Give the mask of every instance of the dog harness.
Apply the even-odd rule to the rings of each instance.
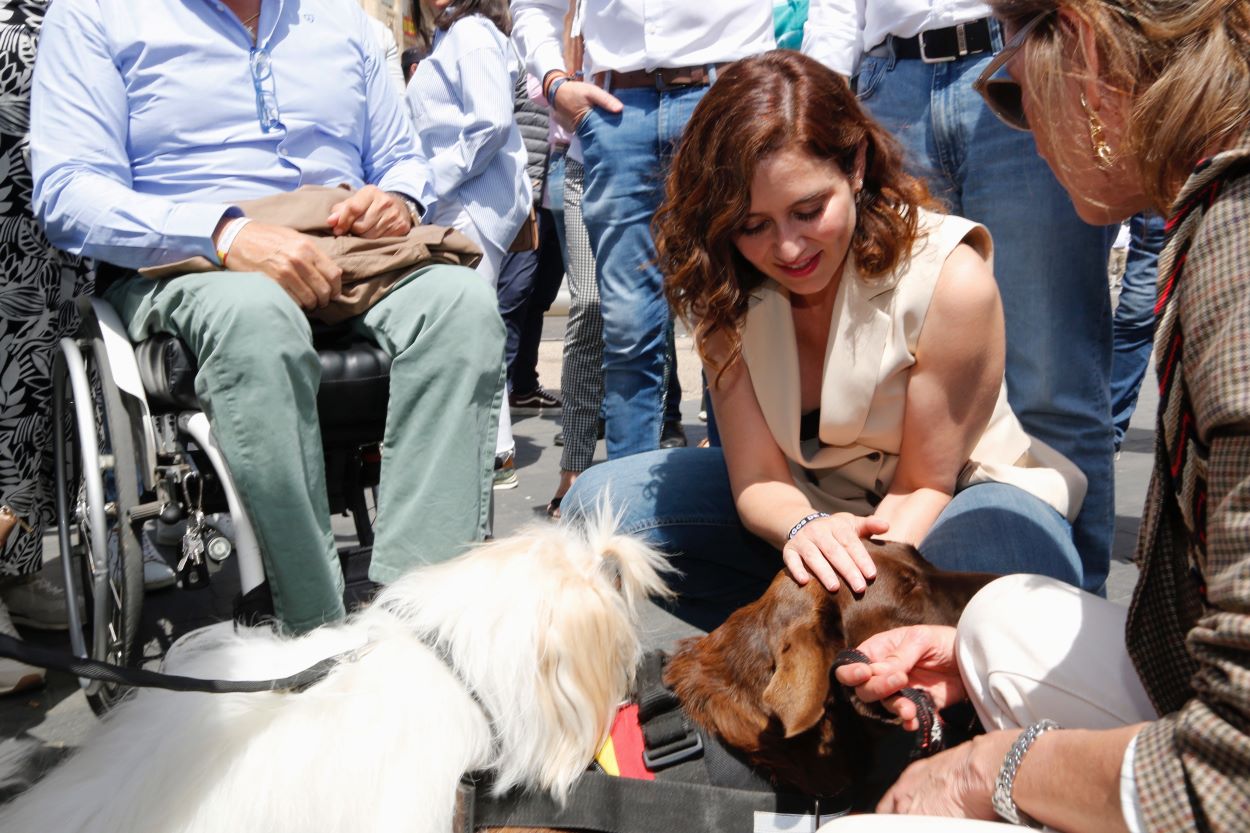
[[[666,829],[694,833],[805,833],[849,811],[849,799],[844,796],[820,798],[780,792],[735,752],[689,721],[674,692],[662,682],[666,656],[656,651],[645,656],[637,672],[634,701],[619,708],[613,725],[591,768],[575,782],[567,802],[560,806],[544,793],[515,791],[496,798],[483,781],[462,785],[458,833],[505,826],[572,829],[605,833],[655,833]]]

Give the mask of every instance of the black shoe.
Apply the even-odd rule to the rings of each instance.
[[[530,410],[537,411],[561,408],[562,403],[560,399],[540,386],[531,391],[525,393],[509,392],[509,408],[514,411]]]
[[[659,444],[660,449],[682,448],[687,447],[688,443],[682,424],[674,421],[670,422],[666,421],[663,427]]]
[[[597,420],[597,440],[603,440],[605,436],[605,421],[601,418]],[[555,446],[563,447],[565,443],[564,431],[562,430],[555,435],[553,442]]]

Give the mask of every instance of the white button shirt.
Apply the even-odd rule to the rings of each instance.
[[[583,34],[585,45],[585,70],[588,76],[607,69],[619,72],[700,65],[732,61],[775,48],[771,0],[681,0],[661,3],[653,0],[581,0],[573,31]],[[525,57],[529,71],[540,79],[553,69],[565,69],[561,43],[564,18],[570,7],[570,0],[512,0],[513,38]]]
[[[980,0],[860,0],[810,0],[802,51],[847,77],[854,74],[863,53],[884,42],[888,35],[909,39],[923,31],[966,23],[990,15],[990,8]]]

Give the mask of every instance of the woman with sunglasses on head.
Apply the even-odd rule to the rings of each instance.
[[[646,533],[662,550],[680,555],[679,616],[700,627],[712,629],[736,608],[759,597],[783,565],[800,583],[816,579],[831,592],[861,592],[876,572],[861,539],[874,536],[915,544],[932,563],[948,569],[1043,573],[1080,586],[1082,573],[1069,522],[1080,509],[1085,479],[1071,462],[1024,432],[1005,399],[1003,315],[992,273],[992,242],[984,226],[935,212],[925,184],[904,171],[897,143],[863,111],[845,82],[815,60],[791,51],[775,51],[725,67],[692,115],[674,160],[654,229],[671,305],[694,327],[724,448],[663,450],[607,462],[582,474],[565,500],[574,515],[605,499],[621,509],[623,529]]]
[[[1159,262],[1157,365],[1161,393],[1155,467],[1138,545],[1139,581],[1130,609],[1032,577],[1000,578],[972,600],[957,628],[916,628],[885,632],[859,647],[873,662],[839,668],[838,679],[868,701],[880,701],[914,727],[915,707],[895,694],[909,684],[927,688],[939,707],[968,697],[989,733],[907,769],[878,806],[884,812],[1032,821],[1060,831],[1245,831],[1250,773],[1250,4],[1236,0],[990,0],[1011,40],[977,83],[991,110],[1014,127],[1029,129],[1083,218],[1092,223],[1115,222],[1149,207],[1168,212],[1168,242]],[[964,829],[952,821],[939,826],[867,817],[832,824],[830,831]]]

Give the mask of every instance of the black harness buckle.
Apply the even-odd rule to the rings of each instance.
[[[644,747],[643,754],[643,762],[648,770],[655,772],[703,755],[704,747],[701,735],[696,731],[690,731],[687,735],[671,743],[655,748]]]

